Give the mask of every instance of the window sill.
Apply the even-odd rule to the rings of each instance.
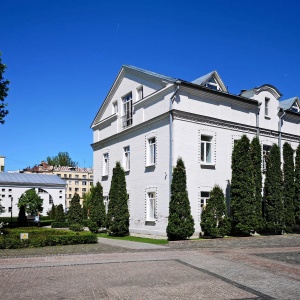
[[[206,169],[215,169],[215,164],[209,163],[202,163],[200,164],[201,168]]]
[[[152,168],[156,166],[156,164],[149,164],[144,167],[148,168]]]
[[[145,223],[145,225],[151,226],[155,226],[156,224],[156,220],[146,220]]]
[[[128,175],[130,173],[130,169],[124,169],[125,175]]]
[[[272,118],[270,117],[266,115],[265,114],[264,118],[270,120]]]

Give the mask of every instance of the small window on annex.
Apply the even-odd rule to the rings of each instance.
[[[204,207],[205,207],[210,196],[210,192],[206,191],[201,191],[200,196],[200,211],[201,213]]]
[[[129,171],[130,169],[130,146],[127,146],[123,148],[124,154],[124,161],[123,166],[125,170],[125,171]]]
[[[206,163],[208,164],[212,163],[212,138],[211,136],[201,135],[201,161],[202,163]]]
[[[156,162],[156,139],[157,138],[153,137],[149,139],[148,140],[148,146],[147,161],[147,165],[150,166],[155,164]]]
[[[156,217],[156,193],[154,192],[148,192],[147,195],[148,199],[147,200],[147,221],[155,221]]]
[[[265,98],[265,116],[269,116],[269,103],[270,99],[269,98]]]

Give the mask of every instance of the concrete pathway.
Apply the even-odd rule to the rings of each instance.
[[[163,249],[168,248],[167,246],[152,244],[147,243],[137,242],[123,240],[104,238],[100,237],[99,239],[98,237],[98,243],[99,243],[107,245],[119,247],[136,250],[140,250]]]

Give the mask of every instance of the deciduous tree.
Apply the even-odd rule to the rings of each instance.
[[[3,76],[4,73],[6,68],[6,65],[2,63],[1,57],[2,53],[0,51],[0,123],[3,124],[5,123],[4,117],[8,114],[8,110],[6,108],[7,104],[5,103],[4,102],[5,97],[6,98],[8,94],[7,93],[9,89],[8,86],[10,82],[9,81],[4,79]]]
[[[24,193],[22,195],[19,199],[18,206],[19,208],[23,205],[27,214],[32,215],[38,214],[36,213],[38,212],[42,212],[43,210],[42,203],[43,205],[43,199],[40,197],[38,195],[35,190],[36,189],[32,189],[28,190]]]
[[[194,222],[193,218],[191,214],[191,210],[186,183],[186,171],[185,166],[183,161],[180,157],[177,161],[176,167],[174,168],[171,186],[171,199],[169,205],[169,215],[167,229],[167,235],[170,240],[177,240],[186,239],[193,235],[194,231]]]
[[[59,152],[57,156],[50,157],[49,155],[47,158],[47,163],[52,166],[64,166],[75,167],[77,166],[77,162],[73,161],[69,155],[69,153],[67,152]]]

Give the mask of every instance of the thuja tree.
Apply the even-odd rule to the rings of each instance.
[[[109,194],[109,201],[107,217],[106,226],[109,234],[116,236],[126,236],[129,232],[129,219],[128,200],[128,196],[127,192],[126,187],[125,173],[119,162],[117,162],[113,172]]]
[[[83,214],[83,219],[88,219],[90,212],[90,207],[91,195],[91,191],[88,192],[83,195],[83,202],[82,206]]]
[[[65,222],[65,216],[64,209],[62,204],[58,204],[60,205],[57,205],[56,209],[55,220],[57,222]]]
[[[285,142],[283,146],[283,187],[284,187],[283,191],[284,213],[284,217],[285,231],[289,233],[292,232],[295,222],[294,203],[295,191],[295,187],[294,156],[294,151],[289,143]]]
[[[21,205],[19,209],[19,215],[18,213],[17,223],[18,227],[26,227],[27,225],[27,219],[25,211],[25,206],[23,205]]]
[[[80,196],[76,193],[75,193],[71,200],[69,209],[68,214],[68,220],[70,224],[82,224],[83,217],[82,216],[82,208],[80,202]]]
[[[93,187],[91,191],[90,208],[90,221],[93,222],[97,223],[98,227],[105,227],[106,216],[104,203],[103,200],[103,190],[102,186],[98,181],[94,187]]]
[[[281,167],[280,156],[280,151],[278,146],[275,143],[271,148],[268,156],[266,162],[266,171],[264,189],[264,216],[266,224],[266,229],[273,233],[281,233],[284,228],[284,218],[283,195],[283,184]]]
[[[254,137],[250,145],[251,156],[253,168],[254,191],[254,199],[252,209],[253,209],[253,213],[255,216],[255,220],[254,227],[255,225],[255,230],[259,230],[263,227],[262,212],[262,171],[261,167],[262,161],[262,157],[261,155],[262,151],[260,143],[258,137]]]
[[[232,169],[231,192],[231,204],[232,224],[234,233],[240,235],[250,235],[251,231],[256,231],[259,227],[259,222],[254,203],[255,203],[255,188],[253,174],[253,167],[250,150],[250,142],[247,136],[243,135],[240,140],[235,143],[232,155]]]
[[[51,209],[49,212],[49,216],[51,220],[55,220],[56,214],[56,207],[53,203]]]
[[[179,240],[189,238],[194,232],[194,221],[191,212],[190,204],[186,184],[186,171],[185,166],[183,161],[180,157],[177,161],[177,164],[173,171],[173,174],[171,186],[171,199],[169,205],[169,213],[167,229],[167,235],[170,240]]]
[[[227,216],[227,210],[225,202],[225,197],[223,192],[221,188],[216,185],[210,193],[210,197],[207,202],[207,204],[202,212],[201,217],[201,228],[205,235],[213,237],[223,237],[229,233],[231,229],[230,222]]]
[[[299,224],[300,226],[300,144],[299,144],[296,150],[295,169],[295,194],[294,203],[296,219],[297,224]]]

